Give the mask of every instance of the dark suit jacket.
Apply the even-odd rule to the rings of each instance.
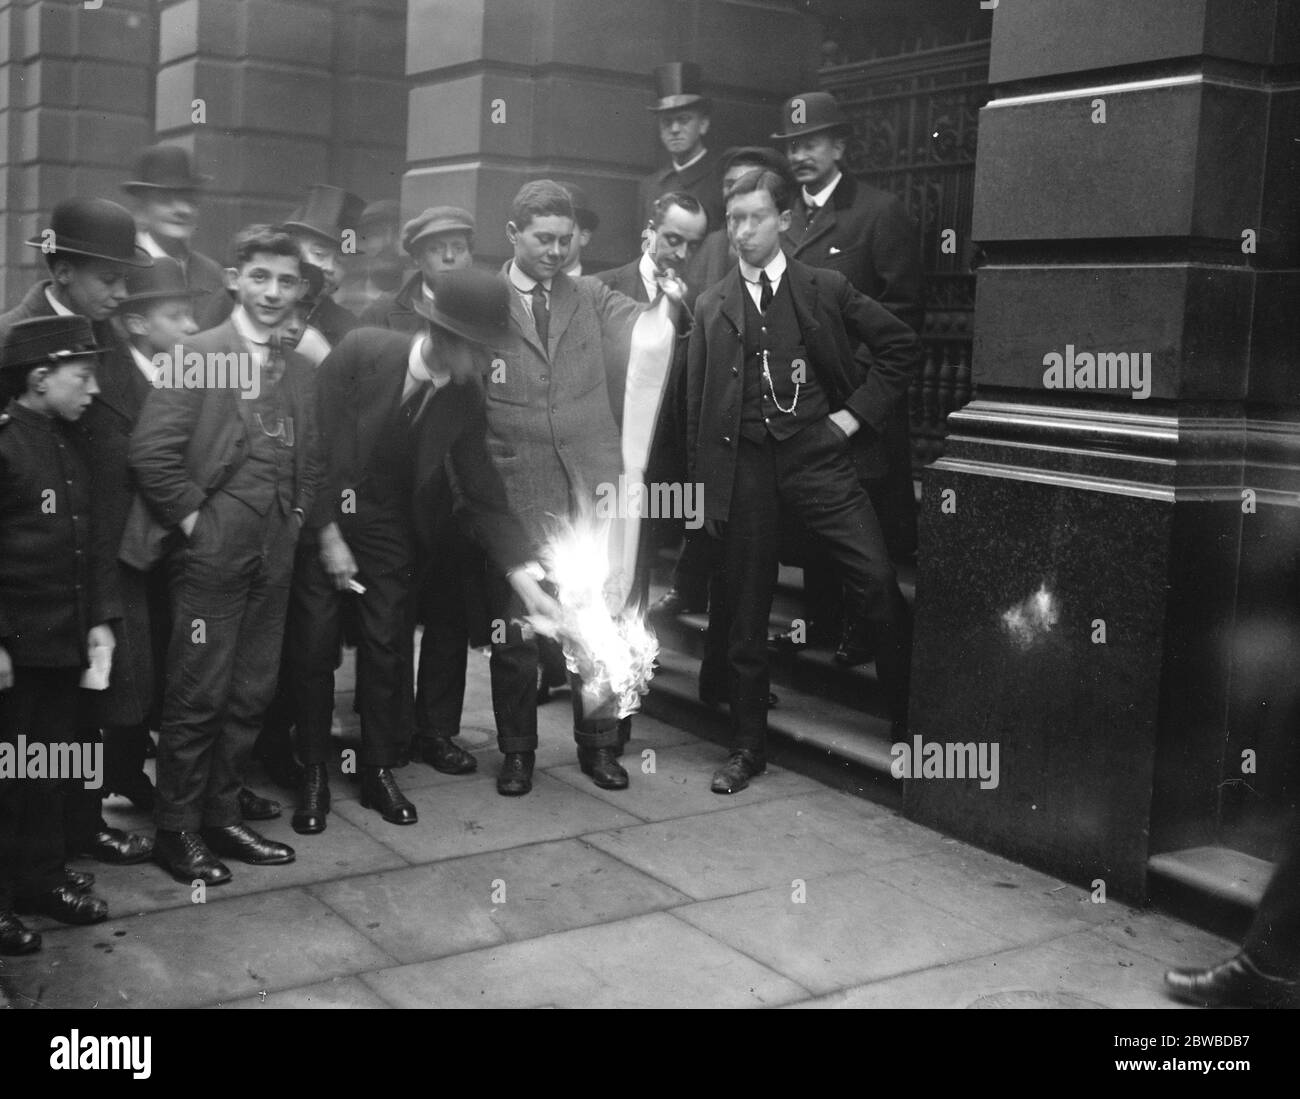
[[[131,440],[129,462],[139,490],[124,532],[119,558],[136,569],[149,569],[166,554],[166,536],[190,513],[200,509],[247,457],[249,432],[259,430],[253,419],[252,401],[241,397],[235,388],[157,388],[151,391]],[[288,350],[281,382],[294,423],[294,506],[310,516],[320,477],[320,441],[317,429],[314,371],[309,362]],[[247,352],[246,346],[230,319],[218,327],[190,338],[184,351],[203,354]]]
[[[346,334],[359,326],[359,321],[352,313],[328,297],[321,296],[307,318],[307,323],[316,327],[332,347],[336,347]]]
[[[795,311],[810,364],[829,398],[832,411],[847,407],[863,425],[850,441],[850,451],[860,476],[868,476],[872,467],[885,468],[880,436],[891,411],[906,394],[909,383],[922,362],[922,348],[916,333],[876,302],[855,290],[842,275],[789,260],[785,277],[789,279]],[[738,266],[697,300],[695,326],[690,338],[687,368],[687,440],[689,476],[704,484],[705,519],[725,520],[729,513],[740,433],[744,361],[744,289]],[[859,342],[870,352],[872,362],[869,370],[853,352]]]
[[[372,466],[382,434],[390,430],[402,396],[412,339],[409,334],[363,328],[348,334],[317,369],[320,433],[327,442],[324,484],[309,523],[317,528],[337,521],[347,542],[366,538],[365,525],[410,524],[417,547],[426,551],[446,535],[436,527],[442,515],[432,502],[450,494],[446,481],[448,458],[465,506],[463,514],[472,533],[504,572],[533,558],[532,547],[517,519],[508,511],[504,486],[487,453],[484,397],[477,381],[449,384],[430,397],[416,428],[413,500],[406,515],[373,514],[360,498],[355,509],[343,509],[344,490],[357,488],[371,474],[386,478],[386,471]]]
[[[20,321],[41,317],[55,316],[56,312],[50,304],[46,295],[46,290],[51,284],[51,280],[46,279],[37,282],[27,290],[18,305],[0,315],[0,347],[7,337],[12,326]],[[92,323],[92,327],[97,344],[101,346],[110,347],[119,342],[116,333],[108,321]]]
[[[644,178],[639,187],[636,227],[639,233],[648,220],[650,203],[659,196],[670,191],[686,191],[693,195],[703,206],[708,216],[708,228],[712,230],[723,226],[724,216],[722,193],[723,171],[718,154],[709,149],[701,160],[679,173],[671,165]]]
[[[792,227],[783,237],[786,253],[808,265],[839,271],[859,291],[874,299],[920,334],[923,318],[923,284],[919,230],[898,197],[843,174],[826,207],[820,210],[811,226],[805,227],[807,211],[800,188],[793,208]]]
[[[224,269],[215,260],[200,252],[191,251],[185,263],[186,281],[189,289],[201,295],[195,298],[193,305],[195,319],[201,331],[216,327],[226,319],[233,310],[234,300],[225,285]]]
[[[360,316],[359,326],[383,328],[398,332],[411,333],[423,331],[429,323],[413,310],[412,304],[422,293],[423,275],[417,271],[395,294],[386,294],[367,306]]]

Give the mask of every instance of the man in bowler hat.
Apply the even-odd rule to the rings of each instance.
[[[655,114],[661,143],[670,156],[670,165],[646,177],[640,184],[638,202],[638,219],[648,218],[651,203],[661,194],[671,191],[686,191],[693,195],[705,209],[711,226],[722,225],[721,168],[719,157],[705,146],[704,141],[710,126],[711,100],[702,93],[701,69],[697,64],[689,62],[670,62],[656,68],[654,73],[658,98],[656,104],[648,109]]]
[[[919,229],[897,196],[857,180],[841,169],[851,126],[832,94],[818,91],[794,95],[782,106],[780,130],[771,136],[787,151],[790,168],[799,184],[782,244],[790,255],[808,265],[839,271],[857,290],[873,298],[920,335],[923,319],[921,245]],[[877,510],[891,555],[896,561],[910,558],[916,550],[916,512],[912,475],[908,405],[906,399],[891,410],[883,438],[883,462],[864,471],[864,483]],[[842,604],[838,576],[818,545],[806,545],[805,590],[808,622],[807,641],[837,645],[835,661],[848,666],[868,662],[873,654],[865,639],[838,628],[838,609]]]
[[[476,378],[485,363],[484,345],[504,336],[509,313],[508,290],[493,274],[469,269],[439,275],[433,300],[419,297],[412,303],[425,322],[424,331],[412,334],[363,328],[349,334],[320,367],[318,378],[321,431],[329,440],[324,483],[309,523],[319,549],[310,559],[300,556],[294,587],[287,661],[299,716],[299,746],[307,771],[293,823],[295,830],[308,834],[323,831],[329,806],[327,766],[343,599],[354,599],[359,628],[357,692],[361,723],[361,802],[398,826],[416,823],[418,811],[399,789],[392,771],[406,756],[413,725],[412,643],[418,585],[428,571],[447,567],[432,551],[447,538],[438,526],[450,518],[428,504],[447,493],[448,465],[456,481],[472,528],[531,613],[553,611],[555,606],[520,566],[529,561],[525,532],[506,510],[504,487],[486,452],[483,397]]]
[[[306,322],[319,330],[332,347],[337,345],[346,333],[358,326],[357,318],[331,297],[343,281],[344,247],[351,241],[351,252],[355,253],[365,206],[363,198],[335,186],[324,184],[312,184],[303,203],[283,224],[299,243],[302,260],[320,268],[325,278],[324,289]]]
[[[193,312],[200,330],[216,326],[229,315],[232,303],[226,289],[223,269],[217,261],[190,246],[197,227],[202,192],[213,177],[195,171],[188,150],[182,146],[160,143],[144,148],[138,159],[135,178],[122,183],[120,188],[130,196],[138,226],[137,243],[154,258],[169,257],[179,264],[188,291],[193,292]]]
[[[0,341],[16,323],[32,318],[79,315],[90,320],[95,341],[103,352],[97,373],[97,391],[81,426],[91,442],[92,500],[97,522],[106,531],[120,530],[118,513],[129,506],[129,492],[111,473],[123,456],[125,441],[122,434],[138,411],[129,355],[110,322],[126,295],[127,272],[151,266],[154,261],[135,242],[136,226],[127,209],[108,200],[71,198],[55,206],[48,227],[25,244],[42,249],[51,277],[32,286],[18,305],[0,317]],[[149,858],[153,847],[148,837],[109,827],[102,817],[99,791],[78,787],[64,801],[68,850],[112,864],[136,863]],[[93,712],[103,704],[96,699],[80,724],[86,744],[98,743],[100,736]],[[115,708],[120,700],[133,715],[136,704],[125,697],[135,693],[130,687],[110,688],[114,699],[108,715],[124,713]],[[121,683],[138,668],[134,658],[140,654],[128,644],[122,654]],[[117,764],[119,742],[105,746],[109,757]]]
[[[8,403],[0,417],[0,742],[27,762],[21,743],[51,745],[77,741],[78,686],[93,650],[112,650],[118,610],[113,572],[113,551],[94,526],[91,510],[90,456],[83,436],[75,427],[96,394],[95,367],[104,350],[96,346],[88,320],[79,316],[47,315],[9,325],[0,349],[0,399]],[[89,775],[0,776],[0,954],[24,954],[40,949],[40,935],[27,929],[15,912],[36,912],[68,923],[89,924],[108,918],[107,904],[89,892],[94,877],[65,869],[64,796],[73,785],[84,787]]]

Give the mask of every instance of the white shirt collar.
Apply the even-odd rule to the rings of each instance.
[[[449,375],[439,379],[434,379],[427,370],[423,356],[423,348],[428,337],[427,333],[421,332],[413,337],[408,357],[408,361],[402,396],[403,401],[421,385],[427,385],[429,389],[416,418],[422,413],[431,394],[450,381]]]
[[[268,353],[268,344],[271,332],[256,323],[247,313],[242,305],[236,305],[230,316],[231,321],[237,332],[250,348],[260,366],[262,361],[261,356]]]
[[[761,270],[766,272],[771,283],[774,291],[787,267],[787,260],[783,250],[778,250],[772,260]],[[743,258],[739,260],[740,270],[743,278],[748,282],[758,284],[760,277],[760,269],[749,264]]]
[[[647,299],[653,302],[658,295],[659,289],[656,277],[657,273],[653,260],[648,252],[643,252],[638,265],[638,272],[646,289]]]
[[[825,205],[829,200],[834,190],[842,178],[842,174],[837,168],[831,181],[815,194],[811,194],[806,188],[802,189],[803,198],[806,205],[820,207]]]
[[[52,284],[45,288],[45,294],[48,302],[58,316],[73,316],[73,312],[59,301],[52,292],[53,288]]]
[[[580,260],[571,267],[562,269],[564,273],[572,278],[576,278],[582,276],[583,272]]]
[[[699,162],[707,155],[708,149],[702,147],[700,152],[684,163],[680,164],[673,160],[673,170],[679,173]]]
[[[149,232],[141,230],[136,235],[137,244],[148,252],[149,255],[156,258],[161,257],[165,257],[168,255],[152,236]]]
[[[146,379],[152,384],[159,368],[133,344],[129,344],[130,349],[134,362]]]
[[[531,295],[533,289],[539,282],[524,273],[518,266],[516,262],[512,260],[508,269],[508,278],[516,290],[523,295]],[[549,295],[553,286],[547,282],[540,283]]]
[[[424,298],[430,301],[434,300],[435,296],[433,291],[423,279],[421,279],[421,293]]]

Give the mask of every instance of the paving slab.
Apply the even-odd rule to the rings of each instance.
[[[328,977],[384,967],[393,960],[319,901],[297,888],[249,895],[231,903],[199,905],[113,920],[88,928],[69,928],[46,934],[39,954],[8,959],[9,993],[18,1005],[66,1008],[113,1007],[185,1007],[243,998],[257,993],[301,986]]]
[[[343,977],[284,991],[249,997],[211,1005],[220,1008],[231,1009],[385,1009],[390,1006],[357,977]]]
[[[807,990],[671,915],[657,913],[499,946],[442,959],[365,974],[364,981],[389,1003],[403,1007],[594,1008],[638,1008],[770,1006],[807,998]]]
[[[823,993],[909,971],[944,965],[966,958],[1001,951],[1011,945],[1011,941],[944,912],[865,873],[853,871],[800,881],[794,884],[674,909],[673,914],[813,991]]]
[[[918,1008],[1033,1009],[1162,1008],[1183,1006],[1166,998],[1161,990],[1164,967],[1145,955],[1116,946],[1095,929],[1075,932],[1056,940],[921,971],[857,987],[795,1005],[802,1008]]]
[[[688,898],[578,840],[562,840],[439,862],[435,864],[323,884],[311,892],[399,962],[412,962],[458,953],[509,940],[522,940],[671,907]]]
[[[746,791],[728,798],[736,806],[727,810],[628,828],[589,837],[589,842],[699,901],[767,888],[790,888],[790,882],[917,856],[935,849],[943,838],[937,833],[905,820],[888,809],[833,791],[745,803]]]
[[[420,815],[417,825],[397,826],[384,821],[377,812],[361,808],[358,802],[340,802],[336,812],[409,861],[419,863],[575,836],[585,833],[621,827],[638,822],[635,817],[543,773],[535,775],[532,793],[511,799],[497,794],[493,777],[482,775],[456,783],[411,790],[409,797]]]
[[[654,747],[654,773],[646,774],[643,767],[652,761],[644,760],[639,751],[626,753],[623,763],[629,774],[629,787],[621,792],[598,789],[576,763],[551,769],[549,774],[648,821],[657,821],[734,808],[734,797],[713,794],[709,789],[713,772],[728,759],[728,751],[710,742],[693,741],[687,744]],[[826,790],[822,784],[798,773],[769,765],[760,782],[753,783],[745,792],[747,802],[784,797],[800,793],[817,793]],[[629,741],[630,749],[638,742]]]

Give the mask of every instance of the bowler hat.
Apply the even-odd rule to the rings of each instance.
[[[321,238],[338,248],[342,232],[348,229],[358,230],[366,204],[361,197],[335,186],[324,184],[314,184],[309,187],[305,201],[283,224],[286,229],[310,234]]]
[[[400,221],[400,208],[397,201],[390,199],[385,199],[372,202],[365,206],[359,221],[359,226],[387,223],[395,226]]]
[[[654,112],[669,111],[689,107],[707,108],[710,104],[709,98],[702,94],[702,79],[699,65],[692,62],[670,62],[657,67],[654,72],[658,102],[647,110]]]
[[[132,215],[119,204],[99,198],[71,198],[57,204],[51,214],[49,229],[51,236],[49,243],[41,236],[27,240],[25,244],[55,254],[65,253],[109,260],[137,267],[152,266],[152,258],[147,251],[135,244],[136,228]]]
[[[7,333],[0,351],[0,371],[6,372],[18,368],[32,369],[38,366],[58,365],[72,359],[107,354],[108,348],[100,348],[96,343],[89,318],[78,315],[56,315],[33,318],[15,323]]]
[[[133,268],[127,273],[126,280],[127,297],[122,302],[123,307],[135,302],[170,299],[192,299],[201,296],[203,292],[190,290],[186,282],[184,270],[177,261],[168,257],[156,257],[151,268]]]
[[[560,180],[560,185],[569,192],[574,212],[574,218],[580,230],[594,231],[599,225],[599,217],[591,207],[589,198],[584,189],[575,183]]]
[[[730,147],[721,155],[720,164],[723,175],[738,161],[763,167],[786,176],[791,175],[787,158],[776,150],[765,146]]]
[[[793,96],[783,104],[781,117],[787,128],[784,132],[772,133],[771,140],[785,141],[809,134],[830,130],[842,130],[848,132],[851,128],[851,123],[844,115],[838,103],[830,93],[818,91]]]
[[[402,242],[404,250],[409,254],[414,255],[418,242],[431,236],[448,232],[463,232],[471,234],[475,231],[475,219],[467,210],[453,206],[437,206],[426,209],[420,214],[406,223],[402,232]]]
[[[137,179],[127,181],[121,184],[121,188],[129,192],[158,189],[179,190],[196,190],[211,182],[213,177],[195,172],[192,166],[190,152],[182,146],[160,143],[148,147],[141,152],[137,164]]]
[[[501,275],[473,268],[444,272],[435,277],[433,284],[433,301],[420,294],[412,303],[412,308],[432,324],[470,341],[488,345],[508,333],[510,291]]]

